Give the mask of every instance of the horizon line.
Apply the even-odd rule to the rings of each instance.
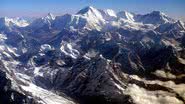
[[[56,12],[50,12],[52,11],[44,12],[37,12],[29,11],[25,11],[19,12],[21,11],[15,11],[13,15],[11,14],[13,13],[10,13],[3,11],[0,10],[0,18],[5,17],[13,18],[20,17],[21,19],[21,17],[25,18],[23,17],[32,18],[40,18],[46,16],[47,16],[48,13],[50,13],[54,15],[55,16],[62,16],[66,14],[69,14],[74,15],[80,11],[81,10],[88,7],[92,7],[97,9],[100,10],[106,10],[110,9],[114,11],[116,14],[120,12],[125,11],[130,13],[139,14],[143,15],[151,13],[154,11],[158,11],[163,13],[175,19],[181,20],[185,21],[185,15],[183,16],[178,16],[174,14],[167,13],[159,10],[152,10],[149,12],[139,12],[141,13],[137,12],[124,10],[115,11],[115,10],[110,8],[106,8],[102,9],[94,7],[95,6],[89,5],[91,6],[86,6],[83,8],[78,10],[72,11],[67,11],[62,13]]]

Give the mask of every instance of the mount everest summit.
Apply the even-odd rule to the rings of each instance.
[[[80,10],[75,14],[65,14],[61,16],[55,16],[50,13],[46,16],[41,18],[37,18],[31,21],[23,18],[12,18],[4,17],[0,18],[0,93],[0,104],[75,104],[158,104],[185,104],[185,48],[185,26],[183,21],[174,19],[159,11],[154,11],[150,13],[141,15],[141,14],[130,13],[126,11],[121,11],[117,13],[111,9],[101,10],[90,6]]]

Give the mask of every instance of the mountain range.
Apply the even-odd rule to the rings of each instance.
[[[89,6],[80,10],[75,14],[66,14],[59,16],[55,16],[49,12],[46,17],[32,19],[24,18],[14,18],[4,17],[0,18],[0,93],[0,104],[85,104],[185,104],[185,48],[185,22],[174,19],[162,12],[156,11],[146,14],[138,14],[125,11],[121,11],[117,13],[110,9],[102,10]]]

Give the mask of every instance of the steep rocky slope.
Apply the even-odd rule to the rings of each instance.
[[[100,10],[93,7],[86,7],[75,14],[68,14],[61,16],[54,16],[50,13],[45,17],[37,19],[32,22],[28,26],[24,27],[15,24],[20,21],[13,22],[7,21],[0,22],[0,80],[1,93],[0,96],[0,103],[9,103],[46,104],[72,104],[76,103],[85,104],[146,104],[184,104],[185,102],[185,43],[185,27],[184,22],[177,20],[171,18],[165,14],[157,11],[143,15],[131,13],[125,11],[116,13],[112,10]]]

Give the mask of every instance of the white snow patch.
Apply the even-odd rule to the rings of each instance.
[[[47,51],[55,49],[48,44],[44,44],[42,45],[41,46],[40,52],[41,51]]]
[[[40,72],[40,69],[43,67],[35,67],[34,70],[34,75],[37,76],[38,75],[39,76],[43,76],[43,73]]]
[[[67,43],[63,42],[61,44],[61,49],[60,47],[61,52],[68,56],[70,56],[75,59],[77,58],[80,53],[79,54],[78,50],[74,49],[71,43]]]
[[[74,102],[62,97],[57,95],[52,92],[41,88],[31,83],[29,83],[29,86],[22,86],[24,85],[20,86],[23,87],[21,88],[28,92],[32,93],[32,95],[36,97],[41,98],[42,101],[40,101],[44,104],[75,104]]]

